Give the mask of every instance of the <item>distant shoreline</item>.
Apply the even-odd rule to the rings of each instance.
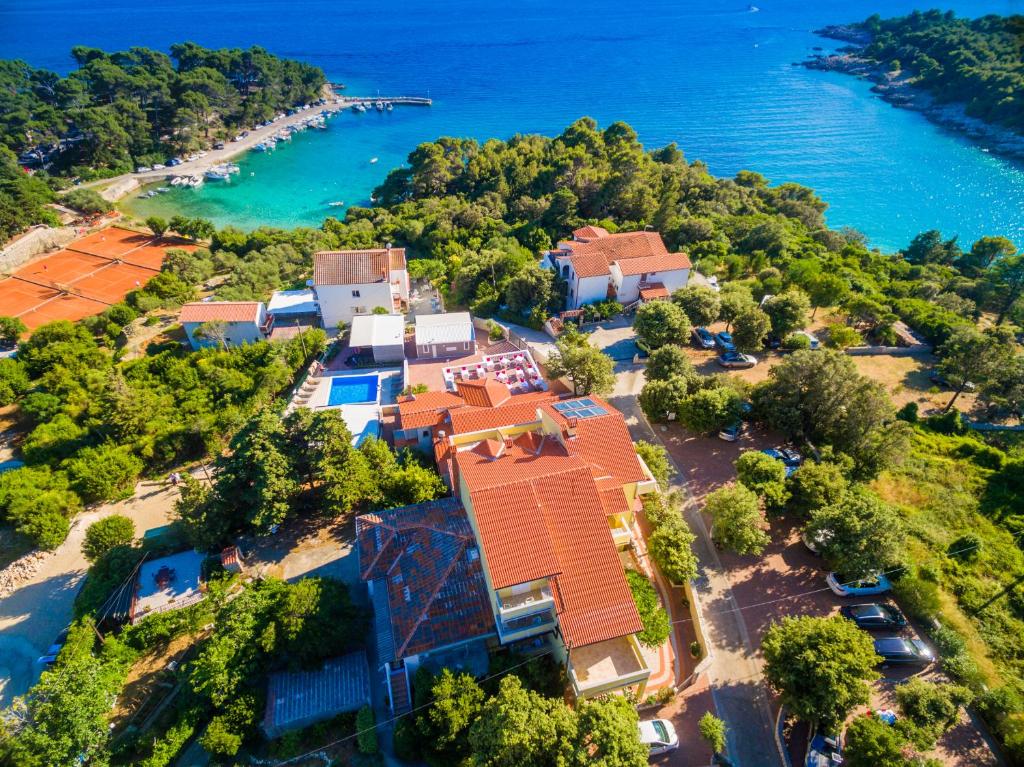
[[[931,94],[913,84],[905,72],[887,72],[874,60],[863,56],[863,51],[871,41],[871,35],[856,25],[832,25],[814,31],[819,36],[849,43],[834,53],[816,53],[799,64],[809,69],[843,73],[869,80],[874,83],[871,90],[892,106],[919,112],[936,125],[969,139],[987,152],[1018,161],[1024,161],[1024,137],[1012,130],[968,115],[962,103],[938,103]]]

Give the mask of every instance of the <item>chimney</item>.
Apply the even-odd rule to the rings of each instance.
[[[446,437],[446,432],[442,430],[438,430],[438,438],[443,441]]]
[[[390,252],[392,248],[392,244],[391,242],[387,242],[385,246],[385,249],[389,252]]]

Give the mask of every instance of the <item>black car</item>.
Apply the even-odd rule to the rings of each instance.
[[[213,145],[214,150],[220,150],[224,149],[225,145],[224,142],[218,142]]]
[[[909,665],[926,666],[934,662],[935,658],[933,653],[924,642],[917,638],[909,639],[898,637],[886,637],[874,640],[874,651],[883,658],[881,665]]]
[[[859,628],[871,630],[878,629],[899,629],[907,625],[906,619],[898,609],[886,604],[869,603],[865,604],[849,605],[841,607],[841,614],[845,617],[854,621]]]
[[[697,346],[704,349],[714,349],[716,344],[715,336],[710,331],[703,327],[694,327],[692,331],[692,337]]]
[[[715,344],[724,352],[736,352],[736,347],[730,333],[722,331],[714,335]]]

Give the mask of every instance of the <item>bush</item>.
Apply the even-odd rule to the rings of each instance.
[[[963,434],[967,431],[967,427],[963,424],[959,410],[953,408],[946,413],[929,416],[925,421],[927,427],[937,433],[949,435]]]
[[[136,480],[143,468],[143,462],[133,454],[129,446],[118,446],[108,443],[100,446],[84,448],[73,458],[66,462],[68,475],[76,489],[86,502],[117,500],[128,497],[132,494]]]
[[[901,606],[911,617],[924,621],[930,621],[938,615],[941,608],[941,603],[937,585],[916,575],[908,574],[894,582],[893,589]]]
[[[67,207],[77,210],[86,215],[94,215],[108,212],[113,210],[113,204],[105,199],[98,193],[91,189],[80,188],[72,191],[63,196],[60,201]]]
[[[827,334],[825,340],[825,345],[831,348],[844,349],[853,346],[859,346],[863,344],[863,340],[858,332],[853,328],[841,323],[834,323],[827,326]]]
[[[697,576],[697,561],[691,547],[696,538],[678,512],[674,515],[669,514],[657,525],[648,540],[648,547],[651,557],[671,583],[675,585],[683,585]]]
[[[811,339],[806,335],[798,333],[793,333],[785,337],[782,343],[782,347],[787,350],[793,351],[811,348]]]
[[[356,717],[357,745],[359,752],[363,754],[377,754],[379,748],[374,713],[372,707],[368,705],[364,705],[358,712]]]
[[[742,398],[735,390],[724,388],[708,388],[699,390],[687,396],[679,403],[678,416],[680,423],[688,429],[699,434],[712,434],[740,419],[741,413]]]
[[[644,628],[637,636],[638,641],[645,646],[651,648],[657,648],[669,638],[670,626],[668,615],[661,605],[656,589],[645,575],[637,571],[629,569],[625,573],[627,582],[629,586]]]
[[[983,544],[983,539],[978,535],[974,533],[966,533],[950,543],[947,549],[947,555],[958,560],[967,562],[975,560],[980,555]]]
[[[912,401],[907,403],[897,411],[896,415],[897,419],[913,424],[917,423],[919,419],[919,412],[918,404]]]
[[[131,519],[125,516],[116,514],[95,522],[88,527],[82,546],[82,551],[88,561],[94,562],[113,548],[117,546],[130,544],[134,538],[135,532],[134,524]]]
[[[394,729],[393,744],[395,755],[399,760],[409,762],[418,762],[422,757],[420,746],[421,736],[413,718],[407,717],[399,719]]]
[[[670,462],[665,448],[639,439],[634,445],[637,454],[644,462],[658,483],[659,487],[663,490],[667,488],[670,477],[675,471]]]

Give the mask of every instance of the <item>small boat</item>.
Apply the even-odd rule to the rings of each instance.
[[[206,179],[210,180],[221,181],[229,180],[230,174],[227,170],[222,167],[215,167],[206,171],[204,175]]]
[[[197,175],[191,177],[188,182],[188,186],[195,188],[201,186],[204,182],[203,176]]]
[[[156,192],[160,194],[166,193],[171,191],[170,187],[166,187],[162,186],[156,189]]]
[[[384,106],[382,101],[379,100],[375,102],[375,107],[378,112],[382,112],[384,110]]]
[[[180,186],[187,183],[187,177],[181,176],[176,176],[170,182],[172,186]]]
[[[369,160],[370,164],[376,164],[379,160],[379,158],[378,157],[374,157]]]
[[[989,148],[985,147],[984,147],[980,150],[984,153],[990,153],[991,150]]]
[[[234,163],[227,163],[224,167],[228,172],[232,174],[236,174],[240,173],[240,166]]]
[[[362,102],[358,102],[353,106],[354,111],[362,113],[366,111],[366,107]]]
[[[385,105],[387,111],[393,111],[393,104],[390,102],[386,102]]]
[[[329,208],[330,207],[341,207],[345,205],[344,201],[332,201],[328,203]]]
[[[262,142],[255,144],[252,150],[259,152],[266,152],[269,148],[266,143]]]
[[[760,8],[754,5],[748,5],[748,11],[752,13],[760,12]]]

